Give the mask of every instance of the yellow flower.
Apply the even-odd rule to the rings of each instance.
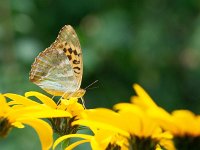
[[[151,108],[156,108],[158,107],[151,97],[150,97],[142,87],[137,84],[134,84],[133,87],[134,88],[137,95],[138,96],[132,96],[131,101],[133,103],[139,105],[137,106],[141,106],[139,107],[144,109],[142,110],[145,110]]]
[[[40,93],[36,92],[28,92],[24,94],[26,95],[24,96],[29,97],[33,96],[39,99],[43,104],[47,105],[52,108],[58,110],[66,111],[66,112],[70,113],[71,116],[66,117],[52,118],[49,119],[55,132],[59,134],[60,135],[64,135],[72,133],[76,133],[79,128],[79,126],[77,125],[72,126],[72,122],[79,119],[80,117],[81,112],[84,111],[84,106],[79,103],[77,98],[63,99],[61,99],[59,104],[57,104],[50,98]]]
[[[200,136],[200,116],[196,115],[190,111],[188,110],[177,110],[172,112],[172,117],[174,120],[174,125],[178,127],[178,131],[174,130],[173,132],[175,132],[172,134],[176,135],[181,136],[191,136],[195,137]]]
[[[151,116],[151,118],[155,120],[161,127],[167,131],[171,132],[174,136],[174,138],[175,144],[177,149],[200,149],[200,145],[197,143],[200,143],[200,116],[198,115],[193,114],[191,111],[187,110],[176,110],[171,113],[171,114],[166,111],[162,108],[156,105],[154,102],[146,92],[139,85],[135,84],[134,88],[137,94],[137,96],[132,97],[132,103],[138,106]]]
[[[179,149],[183,150],[190,149],[200,149],[200,116],[195,114],[188,110],[177,110],[172,112],[172,116],[174,128],[166,128],[173,133],[174,137],[175,144],[178,150]]]
[[[142,87],[137,84],[134,84],[133,87],[134,88],[137,95],[138,96],[133,96],[131,99],[131,101],[133,105],[137,105],[139,107],[145,112],[159,124],[163,128],[167,130],[169,128],[173,129],[175,128],[173,119],[172,118],[171,114],[170,114],[162,108],[157,105],[153,100],[146,92]],[[176,128],[175,130],[177,130]]]
[[[81,114],[84,110],[83,104],[82,106],[79,102],[78,104],[78,99],[76,98],[72,98],[68,100],[65,99],[61,99],[60,103],[57,107],[57,109],[62,110],[68,111],[71,115],[77,119],[80,119],[81,115]]]
[[[49,124],[39,118],[60,117],[66,116],[70,116],[70,114],[64,111],[61,111],[55,110],[45,105],[38,105],[34,104],[29,106],[24,106],[11,104],[12,102],[11,100],[10,103],[7,103],[5,97],[12,98],[16,99],[20,101],[21,100],[25,102],[27,100],[26,104],[27,103],[31,102],[30,100],[22,96],[14,94],[3,94],[5,95],[0,94],[0,127],[1,125],[0,132],[0,136],[1,136],[5,137],[8,133],[13,127],[22,128],[24,128],[24,124],[28,125],[34,128],[36,131],[40,139],[42,145],[42,149],[45,150],[49,149],[51,147],[53,140],[52,136],[53,134],[52,129]],[[9,106],[9,105],[13,105],[14,106]]]
[[[58,144],[64,141],[69,139],[70,138],[74,138],[74,137],[78,138],[82,138],[85,140],[80,140],[66,147],[65,150],[71,150],[77,146],[84,143],[89,142],[91,141],[92,137],[91,135],[79,134],[69,134],[67,135],[61,136],[61,137],[57,139],[53,145],[53,150],[55,149]]]
[[[144,145],[145,142],[146,149],[147,148],[152,149],[159,149],[161,145],[161,147],[167,149],[171,149],[169,150],[175,149],[171,140],[173,136],[168,132],[163,132],[158,123],[157,123],[145,112],[139,107],[137,105],[126,103],[120,103],[114,106],[114,108],[119,111],[118,113],[122,115],[122,117],[129,121],[126,123],[130,123],[126,126],[129,127],[125,130],[128,130],[131,136],[130,140],[130,144],[132,144],[132,147],[140,147]]]
[[[138,107],[136,105],[128,104],[118,104],[114,107],[121,111],[117,113],[113,111],[106,109],[100,108],[102,109],[85,110],[83,114],[83,118],[73,123],[74,124],[79,124],[88,127],[94,131],[94,129],[94,128],[100,130],[108,132],[110,134],[105,134],[102,140],[95,140],[97,144],[96,145],[102,145],[99,147],[114,148],[118,147],[122,149],[136,149],[140,147],[142,149],[158,149],[159,145],[163,148],[165,146],[167,141],[171,142],[172,136],[169,132],[163,132],[161,128],[146,114]],[[94,132],[94,139],[98,139],[96,133],[99,132]],[[101,141],[107,141],[106,145],[103,145]],[[92,143],[90,139],[91,146],[96,144]],[[120,109],[123,107],[126,109],[125,110]],[[97,147],[93,148],[97,150]],[[127,108],[132,108],[128,110]],[[163,145],[160,144],[166,143]],[[129,106],[125,107],[124,106]]]
[[[115,132],[109,130],[99,129],[94,129],[93,127],[93,131],[94,135],[77,134],[73,134],[65,135],[61,137],[56,140],[53,146],[53,149],[55,149],[58,144],[67,139],[76,137],[77,138],[81,138],[84,140],[80,140],[68,146],[65,150],[70,150],[81,144],[88,142],[90,142],[91,148],[94,150],[117,149],[124,150],[128,150],[127,144],[128,146],[128,141],[126,137],[121,136]]]
[[[132,149],[157,149],[155,150],[167,149],[171,150],[175,149],[172,140],[173,136],[167,131],[163,132],[162,128],[159,125],[149,114],[148,110],[152,110],[155,112],[160,111],[167,116],[171,116],[166,111],[156,105],[153,101],[148,95],[141,87],[137,86],[139,90],[139,96],[134,98],[134,103],[138,104],[122,103],[118,104],[113,107],[117,110],[117,112],[107,109],[101,108],[86,110],[82,113],[82,117],[78,120],[72,123],[74,125],[81,125],[89,127],[93,132],[94,135],[76,134],[71,134],[63,136],[56,140],[54,144],[54,148],[62,141],[74,137],[78,137],[83,139],[72,144],[65,149],[72,149],[80,144],[87,142],[90,142],[91,147],[96,150],[113,149],[125,149],[123,150]]]
[[[95,129],[95,131],[93,130],[94,135],[91,141],[90,141],[92,149],[97,149],[101,150],[110,149],[115,149],[128,150],[128,142],[127,138],[124,137],[113,131],[102,129]]]
[[[82,138],[83,140],[78,141],[74,143],[67,147],[66,146],[66,150],[70,150],[79,145],[83,143],[90,142],[92,149],[96,150],[100,150],[120,148],[122,150],[128,150],[128,146],[127,148],[128,142],[126,136],[129,136],[128,132],[121,130],[123,129],[118,128],[113,124],[104,123],[103,121],[109,121],[113,122],[109,119],[105,119],[104,114],[100,113],[95,109],[93,110],[86,110],[82,113],[82,117],[83,118],[72,123],[73,125],[77,125],[79,124],[90,127],[94,135],[77,134],[73,134],[65,135],[57,139],[54,144],[53,148],[55,148],[59,143],[74,137],[78,138]],[[119,116],[118,114],[110,110],[106,109],[99,109],[101,110],[108,113],[112,114],[111,118],[117,121]],[[95,116],[102,119],[101,122],[94,122],[91,118],[95,117]],[[83,119],[84,118],[86,117],[88,111],[88,113],[92,112],[88,119]],[[107,115],[109,118],[109,114],[105,114]],[[122,132],[122,135],[118,134]],[[106,128],[101,128],[102,126]],[[102,118],[100,117],[98,116],[102,116]]]

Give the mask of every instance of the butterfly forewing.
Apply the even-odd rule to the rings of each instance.
[[[59,96],[66,92],[74,92],[79,89],[79,85],[78,85],[72,68],[68,58],[64,52],[63,51],[49,48],[47,48],[47,49],[39,54],[35,60],[34,64],[33,62],[32,68],[30,74],[30,80],[48,92],[53,95],[59,95]]]
[[[74,74],[76,78],[77,83],[79,86],[80,88],[81,81],[82,79],[83,69],[82,54],[79,40],[76,33],[75,32],[73,28],[69,25],[65,25],[60,31],[58,36],[56,40],[50,47],[54,49],[59,49],[63,50],[68,58],[74,72]]]

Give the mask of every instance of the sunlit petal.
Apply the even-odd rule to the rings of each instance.
[[[24,106],[37,105],[38,105],[38,103],[27,98],[23,96],[11,93],[8,93],[4,94],[4,96],[10,99],[15,101],[15,104],[23,104]]]
[[[24,125],[20,122],[16,122],[18,121],[14,122],[13,121],[12,126],[14,126],[18,128],[24,128]]]
[[[92,136],[91,135],[79,134],[68,134],[70,135],[65,135],[59,138],[55,141],[53,145],[53,149],[55,149],[58,144],[65,140],[69,138],[74,138],[72,137],[78,138],[82,138],[87,140],[91,140]]]
[[[45,104],[50,107],[55,108],[57,107],[57,104],[50,98],[49,97],[38,92],[32,91],[28,92],[25,93],[25,97],[29,97],[34,96],[36,97]]]
[[[6,99],[5,98],[1,93],[0,95],[0,116],[3,116],[6,112],[7,114],[7,110],[8,112],[10,108],[9,107],[7,103],[6,104]]]
[[[143,101],[145,101],[143,104],[145,103],[148,107],[157,107],[157,106],[154,102],[153,100],[146,92],[142,87],[137,84],[134,84],[133,87],[135,90],[139,98]],[[137,103],[135,102],[133,101],[133,103]],[[137,102],[139,102],[138,100]]]
[[[53,142],[53,133],[52,129],[50,125],[44,121],[39,119],[34,119],[22,118],[18,120],[25,124],[29,125],[35,129],[40,139],[42,147],[42,150],[48,150],[51,146]]]
[[[126,131],[117,127],[116,126],[118,125],[115,126],[105,122],[105,123],[100,121],[98,122],[99,121],[87,120],[77,120],[79,121],[75,121],[74,120],[73,125],[78,125],[76,124],[90,127],[101,128],[112,131],[116,131],[114,132],[119,133],[125,136],[129,137],[131,135]]]
[[[71,150],[75,148],[77,146],[84,143],[90,142],[90,140],[82,140],[78,141],[70,145],[66,148],[64,149],[67,150]]]
[[[46,106],[42,105],[38,105],[36,106],[22,107],[18,109],[17,109],[14,111],[9,113],[10,118],[26,117],[33,118],[45,118],[62,117],[72,117],[72,115],[68,112],[60,110],[52,109]],[[27,113],[24,113],[25,112]]]

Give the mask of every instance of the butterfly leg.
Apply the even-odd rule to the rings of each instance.
[[[54,99],[55,96],[53,95],[51,99]]]

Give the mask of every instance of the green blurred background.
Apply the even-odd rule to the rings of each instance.
[[[110,108],[115,104],[119,102],[128,102],[133,94],[132,83],[138,83],[144,87],[157,103],[169,111],[176,109],[189,109],[196,113],[200,113],[200,25],[200,1],[192,0],[178,0],[174,1],[152,0],[151,1],[145,0],[136,1],[132,0],[68,0],[60,0],[56,1],[52,0],[0,0],[0,92],[4,93],[11,92],[21,94],[27,91],[35,90],[46,93],[28,80],[30,67],[33,62],[35,57],[55,40],[59,31],[64,25],[69,24],[74,27],[79,37],[83,52],[84,70],[82,89],[96,80],[100,81],[94,85],[92,89],[88,89],[84,97],[87,108],[106,107]],[[40,149],[39,139],[33,129],[28,127],[22,130],[18,129],[14,129],[6,139],[0,139],[0,150],[14,150],[18,149],[23,150],[29,149],[30,150]]]

